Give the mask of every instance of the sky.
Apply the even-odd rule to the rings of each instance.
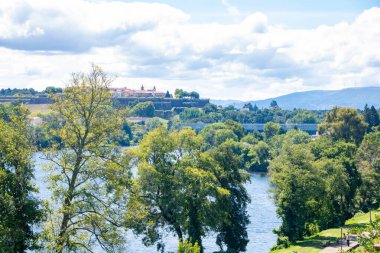
[[[70,74],[74,72],[88,72],[92,63],[99,65],[109,74],[116,77],[113,86],[138,89],[143,84],[147,89],[156,86],[157,90],[174,92],[176,88],[198,91],[202,96],[215,99],[258,100],[300,91],[341,89],[351,87],[380,86],[380,0],[318,0],[206,0],[126,1],[74,0],[57,1],[45,0],[0,0],[0,88],[33,88],[41,90],[48,86],[64,86],[70,83]]]

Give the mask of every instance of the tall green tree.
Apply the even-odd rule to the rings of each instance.
[[[125,216],[127,225],[132,227],[136,233],[145,235],[143,242],[149,245],[160,241],[162,236],[160,232],[163,227],[168,227],[178,238],[180,243],[186,239],[192,244],[197,243],[202,249],[202,238],[209,229],[215,230],[220,221],[225,219],[225,212],[221,211],[220,202],[215,200],[229,197],[229,191],[220,185],[215,174],[219,168],[215,166],[211,156],[200,151],[203,140],[193,130],[187,129],[171,133],[165,128],[161,127],[154,130],[145,136],[140,145],[132,154],[138,161],[138,174],[133,184],[132,195],[128,204],[128,209]]]
[[[121,127],[122,121],[117,111],[112,108],[111,94],[108,88],[112,79],[97,66],[93,66],[89,74],[78,73],[73,75],[70,85],[64,89],[64,95],[55,95],[51,109],[60,116],[60,127],[52,133],[61,139],[64,148],[58,149],[56,145],[45,151],[45,159],[49,160],[48,172],[52,199],[48,203],[48,219],[44,228],[45,247],[49,251],[60,253],[65,252],[92,252],[95,245],[108,252],[113,252],[122,248],[123,238],[120,221],[121,208],[124,202],[122,198],[122,187],[115,187],[115,185],[128,185],[128,168],[123,167],[117,150],[111,141]]]
[[[20,106],[8,108],[7,122],[0,117],[0,216],[0,252],[20,253],[37,247],[37,234],[33,231],[33,227],[41,221],[42,217],[40,202],[36,199],[34,195],[37,191],[31,180],[34,178],[32,158],[34,150],[32,143],[31,128],[28,122],[27,117],[28,112],[26,107]]]
[[[353,142],[357,145],[359,145],[363,138],[366,131],[368,125],[365,121],[363,116],[359,114],[357,110],[352,108],[340,107],[334,107],[331,111],[326,113],[326,121],[318,126],[320,134],[326,133],[331,135],[334,140],[343,140],[347,142]]]
[[[368,124],[368,131],[372,131],[372,128],[378,126],[380,123],[379,115],[376,109],[373,105],[369,108],[367,104],[366,103],[363,114],[365,120]]]
[[[223,197],[221,200],[221,206],[225,209],[219,210],[228,213],[227,217],[218,228],[217,243],[222,250],[224,245],[227,247],[227,251],[232,253],[236,252],[246,251],[246,247],[249,241],[247,230],[247,225],[250,223],[247,211],[247,205],[250,201],[250,198],[243,184],[249,181],[249,174],[241,170],[241,163],[240,159],[236,154],[234,141],[229,140],[209,151],[215,162],[215,164],[219,166],[221,170],[216,170],[216,175],[221,187],[228,190],[230,193],[227,200]]]
[[[362,184],[359,193],[359,197],[362,203],[363,208],[366,210],[373,208],[376,208],[380,206],[380,151],[380,132],[377,131],[366,135],[358,151],[357,156],[357,160],[359,169],[362,179]]]
[[[274,197],[278,208],[277,212],[282,220],[282,224],[278,232],[281,235],[286,236],[293,242],[311,233],[308,228],[314,226],[319,217],[323,216],[323,201],[321,201],[324,197],[324,179],[322,175],[318,170],[318,167],[313,164],[314,157],[308,148],[306,144],[297,144],[291,145],[285,144],[280,155],[273,160],[270,165],[271,180],[274,185]]]

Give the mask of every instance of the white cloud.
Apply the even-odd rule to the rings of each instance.
[[[380,40],[380,8],[373,8],[363,12],[351,23],[341,23],[331,26],[321,26],[314,29],[286,29],[279,25],[271,25],[264,13],[252,13],[240,21],[227,24],[213,23],[194,24],[189,15],[168,5],[160,4],[113,2],[91,2],[83,0],[55,1],[32,0],[28,1],[12,1],[0,0],[0,86],[36,87],[41,88],[48,85],[64,84],[71,72],[87,70],[91,62],[99,64],[108,71],[119,76],[115,84],[132,86],[136,88],[143,82],[151,86],[155,85],[164,90],[177,88],[196,89],[203,95],[215,98],[256,99],[279,95],[295,91],[342,88],[352,86],[380,85],[380,48],[377,44]]]
[[[230,4],[228,0],[221,0],[222,4],[227,8],[227,10],[229,13],[230,14],[234,16],[240,16],[240,13],[238,9],[236,9],[238,8]]]

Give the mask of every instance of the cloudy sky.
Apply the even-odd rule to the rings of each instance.
[[[90,63],[98,64],[111,74],[118,76],[113,86],[137,88],[142,84],[149,88],[155,85],[159,90],[170,91],[179,88],[198,91],[204,97],[247,100],[262,99],[298,91],[367,86],[380,86],[380,1],[370,0],[318,0],[210,0],[120,1],[70,0],[61,1],[41,0],[0,0],[0,88],[23,87],[42,89],[47,86],[65,86],[72,72],[88,71]]]

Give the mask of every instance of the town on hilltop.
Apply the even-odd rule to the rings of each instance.
[[[110,88],[111,91],[113,95],[113,97],[148,97],[167,98],[173,98],[173,97],[168,91],[166,92],[157,91],[155,86],[151,89],[145,89],[143,84],[140,89],[141,90],[137,90],[126,88],[128,87],[116,88]]]

